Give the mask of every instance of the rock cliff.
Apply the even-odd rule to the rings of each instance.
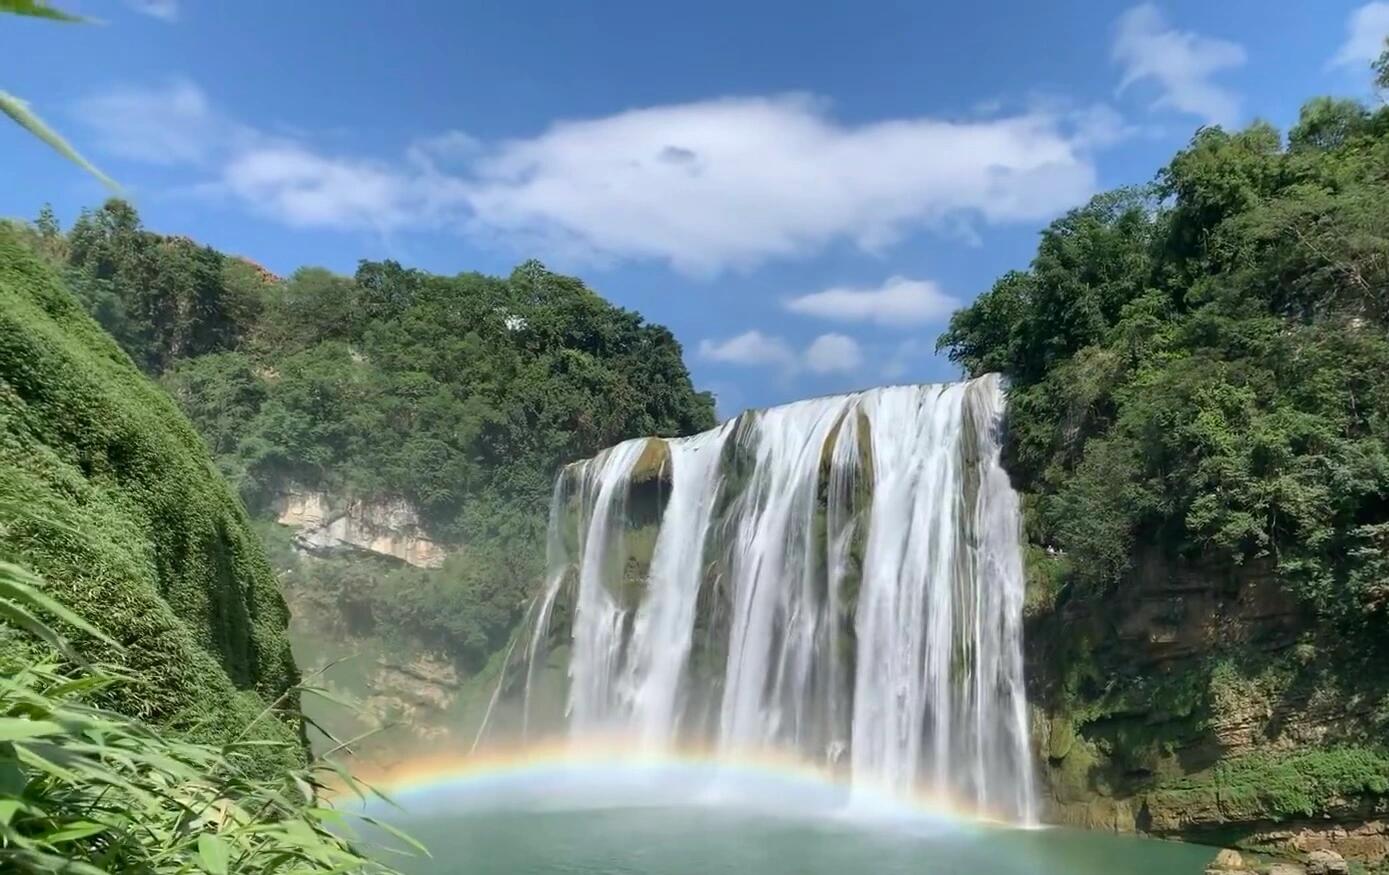
[[[1389,673],[1371,657],[1350,655],[1335,631],[1320,625],[1286,592],[1269,566],[1253,563],[1240,568],[1199,567],[1145,555],[1121,588],[1093,599],[1031,600],[1026,649],[1034,731],[1049,819],[1082,827],[1131,831],[1297,854],[1325,848],[1374,865],[1389,857],[1389,759],[1381,753],[1389,722]]]
[[[274,507],[279,523],[296,529],[296,544],[307,552],[318,555],[357,550],[388,556],[417,567],[434,568],[442,564],[446,556],[444,547],[425,533],[415,508],[408,502],[401,499],[364,500],[338,500],[321,491],[291,485],[277,499]]]

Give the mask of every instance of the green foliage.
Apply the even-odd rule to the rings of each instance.
[[[111,691],[111,706],[136,718],[175,727],[193,738],[218,742],[243,732],[271,701],[281,700],[298,680],[285,633],[288,615],[271,570],[238,502],[216,475],[203,442],[168,397],[140,373],[13,231],[0,227],[0,560],[23,562],[50,581],[52,594],[87,618],[117,646],[94,639],[87,642],[94,659],[120,665],[134,680]],[[286,743],[264,750],[267,768],[297,747],[301,729],[292,695],[272,720],[259,722],[256,735]],[[15,659],[14,642],[0,641],[0,659]]]
[[[0,0],[0,12],[47,19],[57,21],[73,23],[84,21],[80,17],[64,11],[40,0]]]
[[[97,212],[83,212],[67,236],[66,262],[81,299],[144,370],[156,375],[175,360],[228,349],[242,340],[261,311],[268,285],[251,266],[181,237],[168,237],[145,232],[134,209],[124,202],[111,200]]]
[[[281,555],[283,584],[298,606],[310,607],[314,616],[340,619],[342,630],[355,637],[376,635],[403,652],[416,642],[449,654],[466,669],[479,670],[490,656],[506,644],[535,579],[541,570],[540,557],[506,549],[489,541],[480,546],[464,547],[449,556],[442,567],[435,569],[416,568],[386,559],[355,557],[348,559],[315,559]]]
[[[50,217],[25,232],[31,245],[62,270],[77,297],[143,369],[160,379],[208,443],[219,466],[254,514],[268,516],[275,498],[291,484],[326,492],[338,500],[409,500],[432,537],[463,549],[439,570],[285,564],[296,597],[332,613],[335,605],[353,605],[351,623],[387,638],[409,634],[479,666],[501,644],[540,575],[546,510],[553,477],[562,465],[636,434],[678,435],[713,427],[713,398],[693,390],[679,345],[669,331],[610,304],[578,281],[528,261],[504,279],[473,274],[438,277],[390,262],[362,262],[352,278],[306,267],[282,281],[247,262],[143,229],[131,206],[113,200],[60,235]]]
[[[244,727],[241,734],[216,746],[176,740],[100,706],[124,683],[119,671],[103,667],[65,668],[49,656],[9,665],[0,682],[0,869],[24,873],[152,873],[393,872],[365,857],[346,837],[351,833],[344,816],[321,798],[330,787],[362,794],[365,787],[325,760],[266,777],[259,773],[267,742],[251,736],[254,725]],[[13,619],[13,609],[25,609],[26,618],[18,627],[67,654],[72,649],[47,622],[49,617],[99,636],[84,620],[46,595],[38,579],[14,566],[0,565],[0,618]],[[295,741],[268,742],[287,762],[298,757]],[[0,641],[15,630],[0,622]],[[32,606],[48,617],[28,613]],[[266,708],[259,719],[273,719]]]
[[[1219,762],[1211,772],[1170,782],[1155,791],[1152,803],[1174,808],[1214,799],[1222,816],[1233,821],[1248,822],[1322,816],[1355,799],[1389,796],[1389,757],[1380,751],[1346,746],[1300,748],[1292,751],[1257,751]]]
[[[1154,547],[1201,561],[1234,562],[1269,556],[1296,590],[1322,613],[1368,633],[1389,617],[1389,578],[1383,549],[1389,517],[1389,249],[1389,112],[1324,98],[1308,102],[1284,149],[1276,132],[1261,123],[1237,133],[1205,128],[1166,166],[1150,190],[1110,192],[1046,229],[1030,270],[1008,274],[954,318],[938,345],[973,374],[998,369],[1010,379],[1009,463],[1034,512],[1030,535],[1066,557],[1069,580],[1092,592],[1122,581],[1136,550]]]

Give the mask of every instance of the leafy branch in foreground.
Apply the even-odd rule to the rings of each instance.
[[[39,873],[255,873],[324,872],[391,873],[394,869],[369,859],[355,846],[348,818],[322,800],[329,786],[364,797],[374,791],[324,759],[268,779],[254,770],[252,750],[287,743],[243,738],[218,746],[180,741],[98,706],[103,693],[126,679],[103,667],[68,668],[50,653],[0,671],[0,870]],[[0,562],[0,637],[17,634],[12,627],[22,628],[60,653],[71,653],[70,644],[37,611],[92,634],[95,630],[43,593],[41,582],[18,567]],[[424,849],[402,833],[363,815],[363,821],[396,837],[419,853]],[[265,709],[268,717],[279,703]]]
[[[84,21],[81,17],[54,7],[40,0],[0,0],[0,12],[9,13],[65,22],[75,23]]]
[[[32,134],[45,142],[60,154],[97,178],[110,189],[119,191],[120,187],[79,153],[66,140],[39,117],[23,99],[0,89],[0,110]],[[70,23],[82,23],[85,19],[58,9],[38,0],[0,0],[0,12]]]

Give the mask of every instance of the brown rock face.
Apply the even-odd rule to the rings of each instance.
[[[1388,817],[1389,666],[1344,653],[1338,631],[1317,622],[1284,587],[1268,563],[1251,562],[1243,567],[1203,567],[1145,555],[1115,591],[1097,597],[1031,597],[1026,638],[1029,692],[1046,816],[1055,821],[1090,828],[1133,830],[1218,844],[1235,844],[1295,857],[1320,849],[1375,865],[1389,856],[1385,825]]]
[[[1343,857],[1335,852],[1324,850],[1312,851],[1308,856],[1306,866],[1308,875],[1347,875],[1349,868]]]
[[[1231,849],[1222,849],[1216,855],[1208,869],[1220,872],[1240,871],[1246,868],[1243,858],[1238,851]]]

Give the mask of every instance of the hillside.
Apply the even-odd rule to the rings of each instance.
[[[167,395],[140,373],[12,228],[0,227],[0,557],[26,565],[47,579],[57,597],[123,645],[119,651],[87,641],[82,650],[128,671],[135,681],[117,688],[111,705],[121,712],[209,741],[230,740],[299,681],[286,636],[288,613],[265,555],[238,501],[218,476],[202,440]],[[296,698],[284,698],[281,720],[262,721],[256,731],[294,741],[301,733]],[[0,661],[14,668],[30,652],[23,639],[0,630]]]
[[[1305,849],[1331,843],[1364,860],[1389,854],[1383,815],[1389,811],[1389,329],[1389,111],[1323,98],[1308,102],[1286,140],[1265,123],[1237,132],[1203,128],[1148,187],[1104,194],[1046,228],[1030,269],[1006,275],[953,319],[939,346],[971,373],[1002,371],[1011,381],[1007,456],[1011,475],[1024,496],[1030,555],[1027,643],[1034,728],[1055,817],[1086,825]]]
[[[362,262],[352,277],[306,267],[283,279],[245,260],[143,228],[132,206],[113,200],[62,232],[47,213],[26,231],[28,243],[65,276],[82,302],[148,375],[163,384],[202,435],[221,470],[240,493],[270,551],[292,605],[300,662],[311,668],[347,654],[358,657],[333,671],[329,679],[355,693],[384,722],[407,714],[422,734],[460,721],[440,710],[459,703],[459,682],[477,673],[503,646],[543,574],[546,515],[554,474],[561,466],[634,434],[687,434],[714,425],[712,398],[693,389],[677,342],[668,330],[609,303],[578,281],[528,261],[507,277],[432,275],[388,262]]]

